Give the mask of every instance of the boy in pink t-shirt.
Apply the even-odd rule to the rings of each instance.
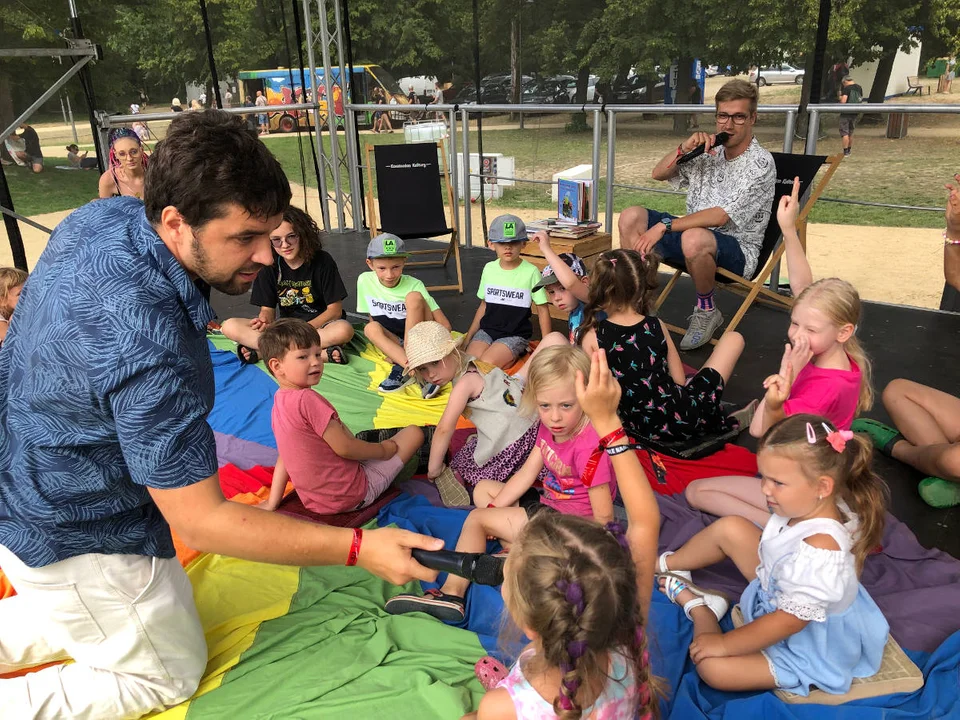
[[[316,328],[302,320],[289,318],[277,321],[263,332],[258,341],[259,352],[280,386],[275,396],[271,420],[279,454],[269,498],[257,507],[273,511],[280,504],[288,478],[307,509],[319,514],[341,513],[361,508],[374,502],[390,485],[408,460],[416,454],[424,442],[423,431],[417,426],[405,427],[389,439],[376,443],[359,440],[343,425],[334,407],[313,388],[320,381],[323,370],[323,351]]]

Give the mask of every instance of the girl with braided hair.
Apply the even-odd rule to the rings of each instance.
[[[599,445],[610,458],[623,489],[623,498],[629,521],[629,535],[620,523],[601,524],[592,519],[571,514],[538,513],[522,530],[506,561],[502,590],[506,609],[514,623],[531,641],[512,668],[482,699],[476,717],[480,720],[489,718],[624,720],[651,720],[659,716],[656,681],[651,672],[645,625],[660,517],[654,496],[616,415],[621,390],[607,368],[603,352],[595,352],[592,360],[588,384],[580,372],[576,380],[577,400],[604,438]]]
[[[132,196],[142,200],[144,193],[144,188],[148,158],[143,143],[135,131],[129,128],[116,128],[109,134],[109,169],[101,175],[99,183],[99,198],[109,198],[119,196]]]

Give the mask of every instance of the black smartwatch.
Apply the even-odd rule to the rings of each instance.
[[[665,226],[667,234],[668,233],[672,232],[672,222],[673,218],[667,217],[660,220]]]

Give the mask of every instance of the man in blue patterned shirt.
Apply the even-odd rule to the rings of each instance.
[[[74,211],[55,231],[25,287],[0,354],[0,565],[19,594],[0,602],[0,674],[68,657],[76,661],[0,682],[0,707],[5,718],[134,717],[183,701],[196,690],[208,658],[190,584],[175,556],[170,527],[192,548],[260,561],[300,565],[340,564],[347,560],[354,537],[351,530],[315,525],[225,500],[219,486],[214,438],[206,419],[214,400],[213,373],[204,331],[214,312],[193,283],[197,278],[230,295],[247,292],[261,267],[272,263],[270,237],[292,195],[280,165],[239,118],[215,111],[179,116],[150,161],[143,204],[132,197],[98,201]],[[394,583],[437,576],[411,559],[410,547],[441,548],[443,542],[392,528],[365,533],[357,564]]]

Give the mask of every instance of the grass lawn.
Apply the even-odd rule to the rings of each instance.
[[[946,198],[943,186],[958,169],[957,158],[960,154],[960,133],[939,137],[910,136],[900,141],[884,139],[876,128],[867,128],[855,136],[854,154],[844,161],[825,193],[826,197],[923,206],[942,207]],[[484,133],[484,152],[516,157],[517,177],[548,181],[559,170],[591,161],[592,133],[570,133],[556,126],[557,117],[528,117],[525,130],[492,130]],[[36,176],[16,167],[5,168],[17,212],[30,215],[77,207],[96,196],[97,174],[91,171],[54,171],[54,164],[66,164],[65,158],[51,157],[44,172]],[[668,186],[649,179],[650,168],[679,141],[664,120],[644,120],[639,117],[621,119],[617,126],[616,183],[668,190]],[[812,215],[813,222],[882,226],[941,227],[943,220],[941,213],[844,205],[820,201]],[[490,206],[542,208],[547,216],[554,209],[548,186],[522,183],[506,188],[502,200],[490,202]],[[679,196],[617,187],[614,194],[615,211],[636,204],[682,213],[685,199]],[[296,137],[273,137],[265,142],[294,182],[302,182],[301,148]],[[765,118],[757,134],[767,149],[780,150],[783,137],[773,118]],[[825,154],[841,150],[836,130],[836,116],[826,116],[822,125],[829,135],[818,147]],[[302,164],[308,186],[317,187],[307,135],[302,136]],[[403,143],[402,129],[391,135],[361,135],[361,144]],[[605,131],[601,154],[601,176],[606,171]],[[605,185],[600,181],[600,214],[604,211]],[[471,130],[471,150],[476,151],[477,133]],[[349,187],[345,170],[341,174],[342,187]],[[932,117],[913,115],[911,122]],[[798,92],[795,88],[786,87],[783,94]],[[801,141],[797,140],[794,149],[800,151]],[[701,123],[708,123],[708,117],[701,115]],[[328,145],[330,139],[324,133],[323,142]],[[491,127],[499,123],[491,118]]]

